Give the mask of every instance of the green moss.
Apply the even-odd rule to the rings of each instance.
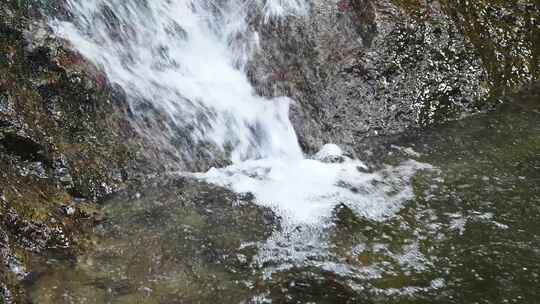
[[[447,62],[452,65],[457,65],[451,60],[462,58],[466,60],[478,57],[485,74],[482,78],[480,92],[488,93],[473,101],[473,109],[484,109],[498,103],[501,96],[513,94],[524,85],[540,79],[540,28],[537,23],[540,18],[540,4],[534,0],[521,0],[501,1],[484,0],[474,1],[460,0],[456,1],[452,0],[422,1],[418,0],[393,0],[392,2],[416,23],[412,28],[419,29],[432,27],[435,32],[438,28],[452,36],[461,35],[465,38],[468,54],[455,54],[453,48],[440,62]],[[434,122],[446,121],[450,118],[457,117],[462,110],[454,104],[461,100],[452,100],[451,95],[443,94],[427,101],[419,118],[422,124],[430,124]],[[423,45],[424,41],[409,41],[413,45]],[[413,34],[410,39],[416,39]]]
[[[539,63],[540,50],[539,46],[540,40],[540,30],[537,23],[540,17],[540,8],[537,1],[520,1],[516,0],[506,1],[481,0],[475,1],[458,0],[460,1],[441,1],[446,13],[451,16],[463,32],[481,58],[484,66],[489,74],[489,84],[494,95],[498,95],[511,92],[523,84],[540,77]]]
[[[409,14],[418,16],[419,15],[426,9],[426,5],[424,1],[420,0],[392,0],[393,3],[404,10]]]
[[[128,169],[139,165],[139,159],[149,168],[151,164],[144,158],[135,158],[142,144],[125,119],[125,108],[113,102],[116,98],[96,70],[70,51],[63,48],[58,41],[47,40],[32,50],[25,49],[23,31],[28,27],[29,17],[39,19],[37,11],[57,4],[57,1],[25,1],[9,0],[0,7],[0,101],[4,107],[0,117],[0,193],[8,203],[0,209],[0,224],[9,212],[13,212],[17,227],[9,227],[8,232],[13,243],[12,250],[7,254],[17,254],[27,268],[32,260],[24,258],[32,246],[34,251],[48,250],[64,246],[64,240],[55,240],[55,235],[49,236],[47,231],[58,231],[58,237],[65,237],[71,248],[62,249],[69,255],[93,243],[83,231],[103,217],[95,201],[121,187]],[[25,143],[35,151],[27,152],[10,149],[10,139]],[[58,172],[68,173],[73,183],[60,179]],[[10,281],[10,291],[18,290],[16,279]],[[67,215],[63,207],[70,205],[74,212]],[[41,243],[40,237],[44,238],[48,244]],[[86,199],[85,203],[78,202],[80,198]]]

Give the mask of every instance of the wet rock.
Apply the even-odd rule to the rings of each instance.
[[[327,144],[320,149],[313,157],[313,158],[322,162],[329,163],[341,163],[345,161],[346,157],[343,152],[341,148],[339,146],[332,144]]]
[[[128,111],[122,95],[114,90],[106,80],[99,77],[97,70],[86,62],[61,41],[53,37],[37,9],[38,2],[15,1],[9,0],[0,6],[0,130],[0,188],[3,203],[0,207],[0,231],[8,237],[9,242],[1,242],[0,261],[11,261],[9,265],[0,266],[1,280],[4,300],[20,303],[23,295],[18,287],[20,278],[14,270],[23,268],[28,269],[28,259],[18,257],[33,254],[41,254],[53,250],[59,250],[69,255],[86,241],[81,230],[101,218],[95,206],[97,200],[123,187],[127,180],[136,179],[159,167],[152,152],[140,153],[144,140],[137,136],[130,124],[126,122]],[[57,1],[48,1],[47,5],[57,5]],[[82,201],[74,204],[74,197]]]
[[[73,216],[75,214],[76,210],[74,207],[70,206],[65,206],[63,207],[62,208],[63,212],[68,216]]]
[[[27,220],[17,213],[15,209],[8,207],[6,207],[0,219],[3,227],[16,237],[14,241],[27,250],[35,252],[39,252],[51,247],[67,247],[69,243],[63,231],[57,227],[53,227]]]
[[[29,23],[26,29],[23,33],[25,44],[25,51],[29,53],[33,53],[40,48],[42,48],[54,50],[54,48],[47,44],[50,43],[55,43],[59,45],[58,41],[52,37],[51,33],[47,30],[47,26],[44,20],[38,20]]]
[[[260,46],[248,70],[258,92],[266,96],[290,96],[298,102],[291,108],[291,118],[299,135],[302,146],[310,152],[314,152],[325,143],[332,142],[347,147],[354,146],[367,137],[396,134],[408,128],[439,123],[488,107],[496,96],[538,78],[538,39],[534,37],[538,30],[536,23],[540,9],[531,1],[501,5],[490,1],[463,2],[447,1],[407,1],[335,0],[331,1],[312,1],[309,16],[292,16],[282,21],[272,20],[266,24],[255,16],[253,22],[258,27]],[[495,41],[486,48],[483,41]]]
[[[456,1],[440,1],[448,14],[454,21],[472,45],[476,53],[482,60],[482,64],[489,76],[487,80],[491,92],[495,95],[506,94],[511,95],[524,84],[537,80],[540,74],[540,47],[540,29],[539,25],[540,11],[540,4],[536,1],[508,1],[500,2],[483,0],[474,2]]]
[[[45,155],[45,149],[38,143],[29,138],[17,135],[18,134],[5,134],[0,140],[0,144],[5,149],[6,153],[14,155],[18,157],[23,161],[29,161],[33,162],[38,161],[42,161],[46,159]]]

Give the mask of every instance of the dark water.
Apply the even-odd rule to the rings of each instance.
[[[249,195],[241,197],[219,188],[179,177],[120,194],[104,204],[105,221],[93,230],[93,247],[75,259],[49,258],[36,260],[35,273],[27,284],[28,295],[34,303],[540,303],[540,109],[536,96],[525,96],[490,113],[477,115],[413,134],[402,136],[379,157],[383,163],[394,164],[409,157],[430,164],[438,169],[419,173],[413,180],[415,198],[406,203],[398,214],[384,221],[373,221],[358,216],[346,207],[336,207],[332,223],[323,228],[299,228],[276,239],[274,232],[281,227],[272,212],[251,204]],[[321,242],[309,243],[310,237]]]

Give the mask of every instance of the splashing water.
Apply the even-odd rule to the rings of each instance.
[[[258,34],[249,25],[249,16],[258,15],[264,20],[292,15],[302,16],[308,12],[308,5],[302,0],[226,0],[222,1],[200,0],[122,0],[68,0],[67,5],[72,17],[70,21],[54,21],[53,26],[57,34],[68,41],[83,55],[104,71],[111,80],[125,90],[132,111],[143,120],[150,108],[167,116],[168,124],[162,132],[166,136],[177,130],[185,130],[194,142],[210,143],[223,151],[229,152],[233,165],[220,169],[215,169],[194,176],[242,192],[252,192],[258,203],[274,208],[288,223],[314,225],[329,217],[337,204],[344,204],[364,216],[379,220],[399,209],[399,204],[413,196],[409,181],[416,171],[427,167],[412,161],[397,167],[389,167],[379,172],[363,173],[365,166],[362,162],[344,156],[339,146],[327,145],[313,158],[305,158],[298,143],[296,135],[288,117],[289,98],[267,99],[256,95],[247,77],[244,69],[253,52],[257,51]]]
[[[361,161],[351,159],[343,156],[341,150],[337,150],[338,154],[328,154],[320,152],[335,152],[335,145],[327,145],[312,159],[271,159],[251,160],[222,169],[211,169],[209,172],[197,175],[212,183],[231,188],[235,191],[241,193],[252,192],[260,204],[273,208],[283,217],[286,223],[295,225],[300,224],[314,225],[323,221],[330,216],[335,206],[342,204],[353,210],[358,214],[374,220],[382,220],[398,211],[402,202],[413,197],[412,189],[409,184],[410,180],[418,170],[431,168],[427,165],[413,161],[409,161],[397,167],[389,166],[377,172],[367,173],[361,172],[367,168]],[[340,162],[327,162],[328,158],[340,158]]]

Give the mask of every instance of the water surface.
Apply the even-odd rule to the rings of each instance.
[[[405,201],[399,211],[383,219],[373,219],[344,205],[336,205],[328,222],[317,226],[284,226],[282,221],[272,210],[253,203],[251,194],[237,195],[221,188],[183,177],[176,177],[121,194],[104,204],[106,220],[93,230],[95,245],[74,260],[49,257],[36,264],[32,282],[28,282],[28,295],[37,303],[215,303],[217,298],[222,303],[535,303],[540,296],[540,151],[540,114],[534,102],[520,102],[500,107],[497,111],[478,115],[401,137],[392,144],[380,148],[380,162],[392,165],[411,159],[430,164],[437,169],[420,171],[413,179],[414,198]]]

